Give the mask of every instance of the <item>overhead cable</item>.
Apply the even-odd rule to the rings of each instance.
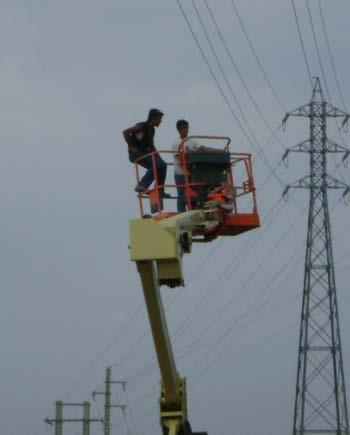
[[[255,137],[256,146],[259,148],[257,150],[254,143],[245,130],[241,122],[233,109],[231,104],[220,84],[213,69],[212,68],[203,50],[188,18],[181,4],[180,0],[177,0],[177,3],[188,27],[199,50],[218,88],[232,115],[236,121],[240,129],[247,140],[256,150],[259,156],[267,168],[271,171],[273,170],[270,163],[261,147],[257,142]],[[276,179],[283,185],[284,183],[277,174],[274,174]],[[193,1],[193,3],[195,10],[197,9]],[[217,57],[216,52],[214,56]]]
[[[250,37],[249,36],[247,31],[234,0],[231,0],[231,3],[239,22],[243,32],[247,40],[250,47],[261,72],[271,91],[283,112],[286,113],[287,111],[284,106],[277,94],[270,81],[267,74],[264,69],[262,63],[259,58]]]
[[[309,64],[308,62],[304,44],[302,36],[299,22],[295,6],[294,1],[295,0],[291,0],[292,5],[294,14],[294,16],[296,23],[299,37],[302,49],[306,67],[307,69],[308,76],[310,83],[312,89],[313,86],[312,76],[311,74]]]
[[[273,135],[285,152],[286,148],[280,139],[273,130],[257,103],[245,81],[238,67],[228,46],[212,11],[209,5],[207,0],[203,0],[206,6],[222,43],[234,69],[247,93],[255,108],[265,125],[268,129]]]
[[[335,65],[334,56],[333,56],[329,40],[323,12],[321,2],[322,1],[318,0],[318,4],[321,17],[322,24],[328,49],[329,54],[331,61],[332,69],[334,74],[337,87],[343,106],[344,111],[348,112],[347,111],[347,110],[343,94],[341,90],[340,83],[336,69]]]

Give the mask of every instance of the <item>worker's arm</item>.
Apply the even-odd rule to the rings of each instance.
[[[139,151],[137,149],[132,142],[130,135],[132,134],[136,134],[142,132],[144,127],[143,126],[142,124],[139,124],[132,127],[128,128],[123,131],[123,136],[125,140],[128,145],[128,148],[130,152],[135,152]]]

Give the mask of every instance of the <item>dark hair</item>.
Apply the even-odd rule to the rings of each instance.
[[[160,115],[163,116],[164,114],[159,109],[155,108],[151,108],[149,111],[148,115],[148,119],[146,120],[150,121],[151,119]]]
[[[178,130],[182,127],[187,126],[189,125],[188,121],[185,120],[185,119],[181,119],[176,122],[176,127]]]

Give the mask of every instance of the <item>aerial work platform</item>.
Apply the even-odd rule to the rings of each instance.
[[[159,403],[160,411],[160,424],[164,435],[207,435],[207,432],[192,432],[188,419],[186,387],[186,378],[180,376],[177,371],[164,311],[159,286],[175,287],[184,285],[182,266],[183,254],[191,252],[192,242],[209,242],[219,236],[235,236],[260,226],[259,216],[257,210],[254,182],[250,154],[230,153],[229,148],[230,139],[226,137],[211,137],[197,136],[196,139],[204,139],[225,142],[224,147],[208,152],[199,151],[187,153],[184,146],[185,139],[181,144],[178,153],[167,151],[160,151],[148,154],[152,159],[154,175],[157,171],[155,159],[157,154],[176,154],[184,175],[184,184],[180,186],[185,190],[187,211],[179,213],[165,207],[162,195],[163,189],[177,191],[179,185],[167,185],[161,186],[157,184],[157,177],[153,188],[138,194],[141,218],[130,220],[130,246],[131,260],[136,263],[141,280],[153,338],[162,380]],[[145,214],[145,202],[149,202],[151,214]],[[136,176],[139,183],[139,164],[140,158],[136,163]],[[165,200],[177,199],[176,194]]]
[[[172,192],[180,187],[184,189],[186,200],[186,207],[188,211],[201,209],[210,219],[214,215],[218,225],[196,230],[196,241],[209,241],[219,236],[234,236],[261,226],[257,209],[255,187],[251,159],[251,155],[246,153],[234,153],[229,150],[230,138],[218,136],[191,136],[180,143],[178,152],[170,151],[156,151],[143,156],[135,161],[135,166],[137,182],[140,182],[140,164],[143,159],[151,157],[155,176],[154,186],[144,192],[138,194],[140,213],[142,217],[147,216],[145,208],[147,202],[149,202],[151,215],[156,220],[166,219],[177,214],[174,210],[168,207],[168,199],[166,205],[161,193],[165,189]],[[183,171],[184,177],[184,184],[179,185],[173,184],[158,185],[156,160],[157,154],[164,158],[176,155]],[[190,139],[213,143],[217,147],[208,152],[198,151],[186,152],[185,142]],[[176,199],[176,193],[170,197]],[[167,163],[169,167],[173,163]],[[217,146],[221,144],[221,148]]]

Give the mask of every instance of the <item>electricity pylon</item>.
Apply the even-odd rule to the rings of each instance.
[[[349,435],[349,428],[338,313],[330,220],[327,193],[328,189],[344,189],[344,197],[350,190],[348,186],[327,173],[327,156],[331,153],[343,153],[344,161],[349,155],[349,150],[327,138],[327,118],[343,118],[342,127],[346,124],[349,118],[348,114],[325,102],[319,78],[315,78],[311,102],[285,115],[283,123],[291,116],[306,117],[310,119],[310,138],[286,151],[284,158],[290,151],[309,154],[310,173],[286,188],[303,188],[309,190],[309,208],[301,320],[298,356],[297,375],[293,431],[293,435],[306,434],[322,434]]]
[[[86,401],[82,403],[64,403],[61,401],[56,401],[55,406],[56,411],[54,419],[46,418],[45,422],[51,425],[54,424],[55,426],[55,435],[63,435],[63,423],[66,422],[82,423],[83,425],[82,435],[90,435],[90,422],[102,422],[101,418],[90,418],[90,403]],[[67,418],[63,418],[63,407],[83,407],[83,414],[82,418],[73,418],[71,417]]]
[[[115,381],[111,380],[111,367],[106,367],[105,387],[105,391],[103,392],[95,391],[91,394],[94,400],[96,395],[101,395],[105,396],[104,415],[104,435],[110,435],[111,429],[111,408],[117,408],[121,409],[124,415],[127,404],[111,404],[111,384],[118,384],[122,385],[123,391],[126,391],[126,380],[119,380]]]

